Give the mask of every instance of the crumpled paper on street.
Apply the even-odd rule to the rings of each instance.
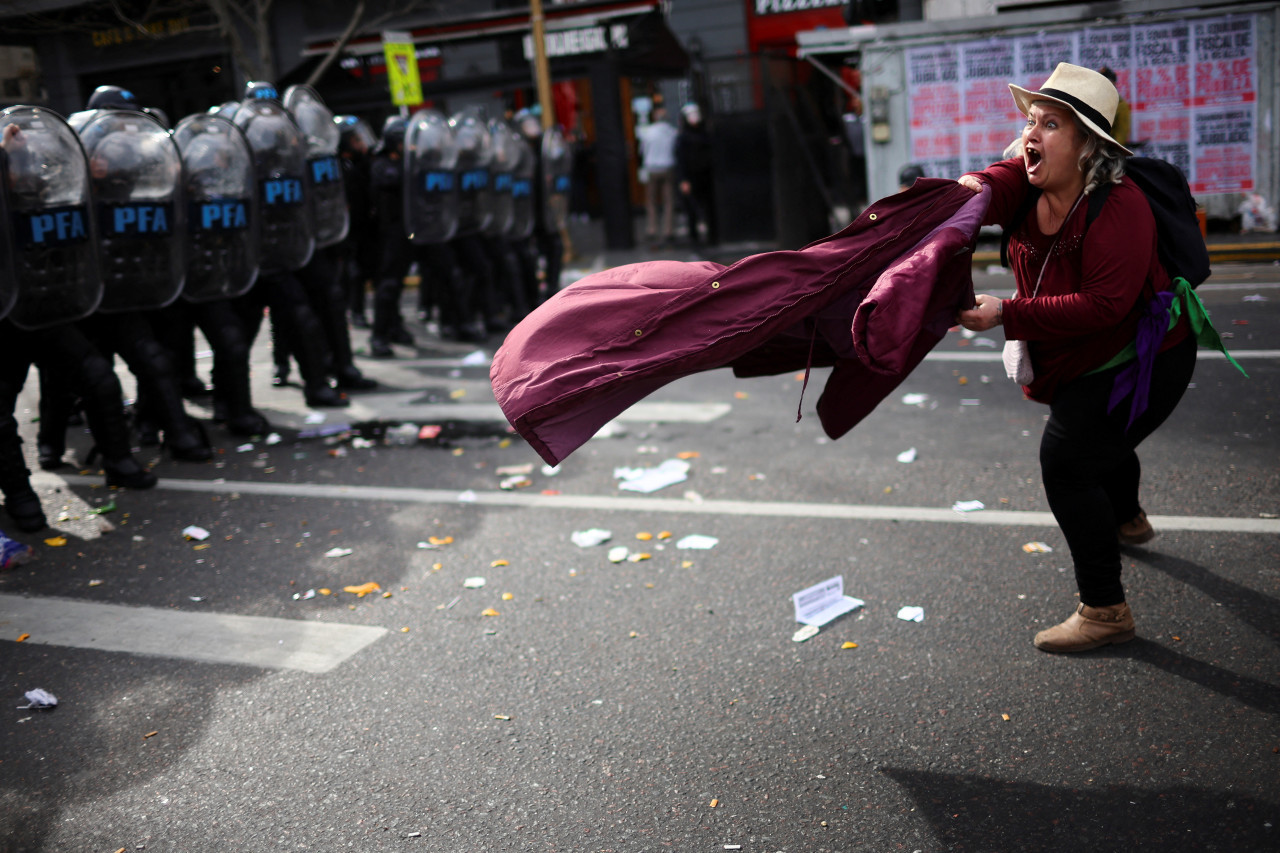
[[[619,487],[624,490],[649,493],[686,480],[690,465],[687,461],[679,459],[669,459],[654,468],[615,468],[614,477],[623,480]]]

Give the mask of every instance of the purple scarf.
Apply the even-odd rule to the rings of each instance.
[[[1131,428],[1136,418],[1146,410],[1155,359],[1169,327],[1170,310],[1175,294],[1173,290],[1158,292],[1148,304],[1139,319],[1135,343],[1137,358],[1116,375],[1107,410],[1110,414],[1128,394],[1133,395],[1126,431]]]

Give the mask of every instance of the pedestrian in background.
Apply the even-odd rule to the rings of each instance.
[[[652,122],[636,130],[640,145],[641,165],[646,186],[646,239],[652,244],[658,243],[669,244],[672,240],[675,195],[676,143],[679,131],[667,120],[665,107],[658,106],[653,109]]]
[[[1009,159],[959,179],[974,191],[989,189],[993,196],[984,222],[1012,229],[1008,255],[1017,281],[1017,295],[1009,300],[978,294],[975,307],[960,313],[959,322],[972,331],[985,331],[1001,324],[1010,343],[1024,342],[1034,377],[1022,377],[1026,396],[1051,407],[1039,450],[1046,499],[1070,548],[1080,600],[1069,619],[1036,635],[1035,645],[1046,652],[1077,652],[1133,639],[1136,629],[1121,581],[1120,544],[1141,544],[1156,536],[1139,502],[1140,463],[1135,448],[1170,416],[1190,382],[1196,362],[1196,338],[1189,333],[1188,315],[1198,300],[1184,296],[1184,281],[1173,298],[1185,300],[1179,321],[1169,328],[1167,307],[1157,320],[1161,338],[1148,332],[1157,326],[1138,323],[1158,293],[1176,289],[1157,254],[1155,221],[1144,193],[1124,172],[1128,150],[1111,135],[1119,96],[1113,84],[1100,73],[1062,62],[1038,93],[1010,84],[1016,104],[1027,120],[1021,135],[1006,152]],[[1088,223],[1086,195],[1110,185],[1097,219]],[[1126,388],[1125,378],[1135,359],[1115,363],[1137,341],[1138,387]],[[1016,221],[1031,193],[1039,196],[1020,223]],[[1136,395],[1145,395],[1146,408],[1131,405]]]
[[[676,148],[677,171],[682,204],[686,213],[690,240],[695,246],[701,244],[700,225],[705,226],[706,234],[705,245],[714,246],[719,242],[714,189],[712,139],[702,119],[700,107],[692,102],[682,106],[681,125]]]

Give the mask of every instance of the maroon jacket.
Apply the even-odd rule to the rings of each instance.
[[[840,232],[797,251],[779,251],[750,256],[728,267],[710,262],[653,261],[619,267],[592,274],[556,294],[514,328],[494,357],[490,376],[497,401],[513,426],[549,464],[558,464],[618,414],[667,383],[698,371],[732,366],[739,377],[773,374],[816,366],[835,366],[817,408],[826,433],[836,439],[853,427],[906,377],[948,330],[959,310],[974,305],[970,255],[990,199],[949,180],[918,180],[913,188],[875,203]]]

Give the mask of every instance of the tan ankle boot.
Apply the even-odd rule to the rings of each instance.
[[[1138,545],[1146,543],[1155,537],[1156,533],[1150,524],[1144,511],[1139,511],[1138,515],[1130,521],[1121,525],[1117,529],[1117,536],[1120,543],[1127,545]]]
[[[1122,643],[1133,639],[1135,635],[1134,621],[1128,603],[1123,603],[1099,608],[1078,604],[1076,611],[1065,621],[1036,635],[1034,641],[1036,647],[1047,652],[1061,653],[1087,651],[1104,645]]]

